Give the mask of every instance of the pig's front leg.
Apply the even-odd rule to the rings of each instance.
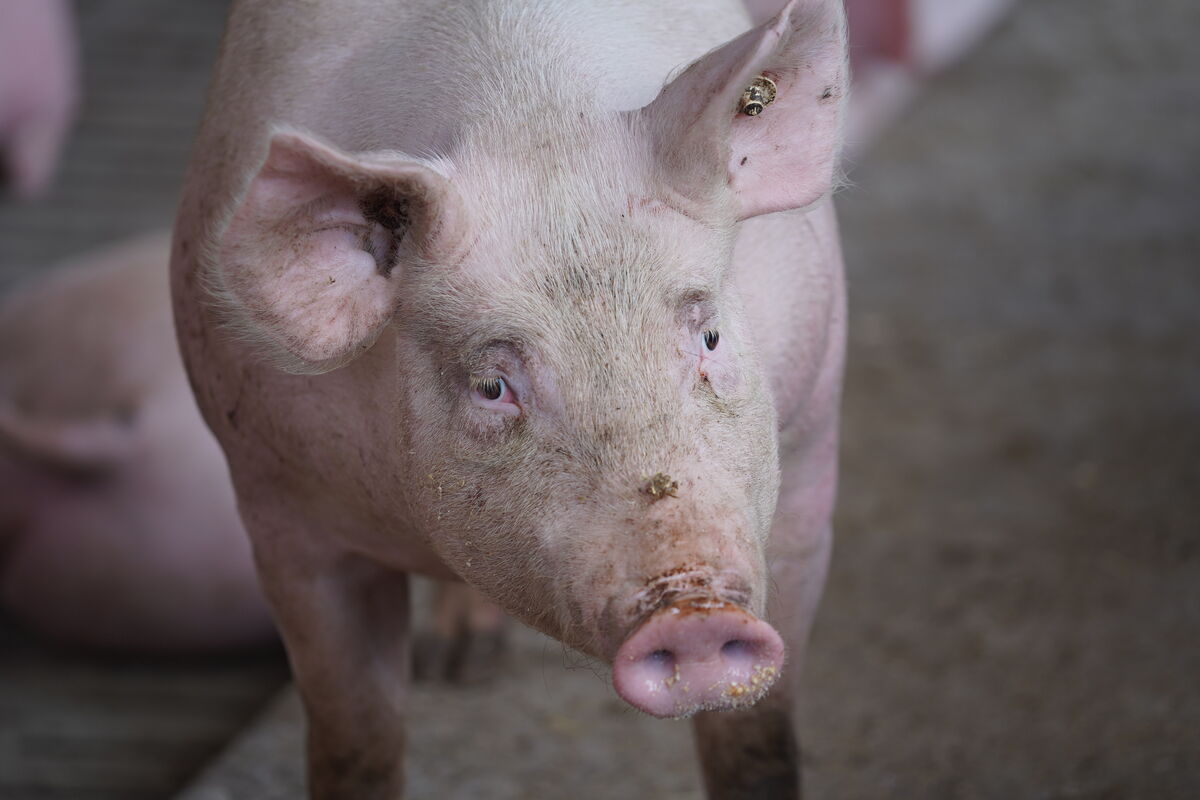
[[[836,492],[837,444],[836,424],[830,423],[811,441],[784,456],[780,497],[772,527],[769,557],[772,589],[767,619],[777,629],[786,643],[787,657],[783,677],[766,697],[750,709],[699,714],[694,721],[697,748],[709,800],[798,800],[802,797],[799,741],[797,735],[798,704],[801,674],[807,641],[826,578],[832,540],[831,515]]]
[[[275,515],[244,508],[243,515],[254,542],[258,571],[289,653],[292,671],[306,710],[309,795],[314,800],[394,800],[403,796],[404,719],[409,667],[409,594],[407,577],[322,541],[321,532],[286,525]]]

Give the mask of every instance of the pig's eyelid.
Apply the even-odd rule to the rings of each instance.
[[[503,356],[497,354],[505,354],[515,360],[524,361],[525,345],[519,337],[513,336],[496,337],[492,336],[480,341],[469,341],[464,349],[466,352],[463,358],[463,363],[469,367],[472,373],[485,376],[488,371],[499,371],[499,363],[504,361]]]
[[[691,309],[696,308],[706,311],[711,309],[713,302],[713,294],[711,290],[705,287],[695,286],[684,291],[681,300],[681,304],[684,308]]]
[[[332,221],[328,223],[312,229],[312,233],[320,233],[333,230],[343,230],[357,236],[362,234],[364,230],[370,231],[368,227],[350,222],[340,222]]]
[[[693,329],[704,329],[715,327],[717,311],[712,294],[707,288],[693,288],[684,292],[680,307],[681,315]]]
[[[312,218],[324,223],[338,217],[335,198],[327,195],[306,202],[294,211],[294,216],[298,218]]]

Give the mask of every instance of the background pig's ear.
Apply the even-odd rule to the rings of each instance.
[[[351,157],[295,132],[275,134],[265,160],[218,238],[212,286],[242,334],[282,368],[290,372],[320,373],[343,365],[372,345],[397,310],[401,273],[408,263],[437,258],[447,242],[450,221],[456,216],[448,181],[429,167],[416,162]]]
[[[734,190],[738,219],[809,205],[831,189],[839,149],[842,102],[847,83],[845,28],[842,0],[792,0],[777,16],[698,60],[664,88],[658,98],[640,112],[649,126],[658,156],[666,164],[670,179],[680,192],[698,199],[711,192],[715,173]],[[739,112],[741,94],[759,74],[767,76],[778,86],[777,98],[759,116],[748,116]]]

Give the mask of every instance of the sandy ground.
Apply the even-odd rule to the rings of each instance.
[[[1028,0],[967,62],[935,82],[906,119],[851,172],[855,185],[841,194],[852,310],[846,395],[843,485],[833,570],[807,664],[803,746],[810,798],[1179,799],[1200,797],[1200,189],[1200,50],[1193,45],[1200,9],[1192,0]],[[687,725],[654,721],[627,710],[612,693],[603,670],[532,634],[517,635],[504,675],[487,687],[420,686],[411,713],[413,798],[699,798]],[[187,795],[188,799],[295,797],[298,791],[298,715],[287,694]],[[204,60],[180,51],[171,64]],[[5,238],[4,252],[24,252]]]

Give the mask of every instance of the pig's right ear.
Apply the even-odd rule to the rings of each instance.
[[[347,155],[297,132],[274,134],[266,158],[218,237],[213,288],[245,338],[261,346],[264,355],[288,372],[318,373],[337,368],[371,347],[396,312],[404,266],[420,261],[437,260],[444,250],[457,207],[447,180],[428,165],[413,161]]]

